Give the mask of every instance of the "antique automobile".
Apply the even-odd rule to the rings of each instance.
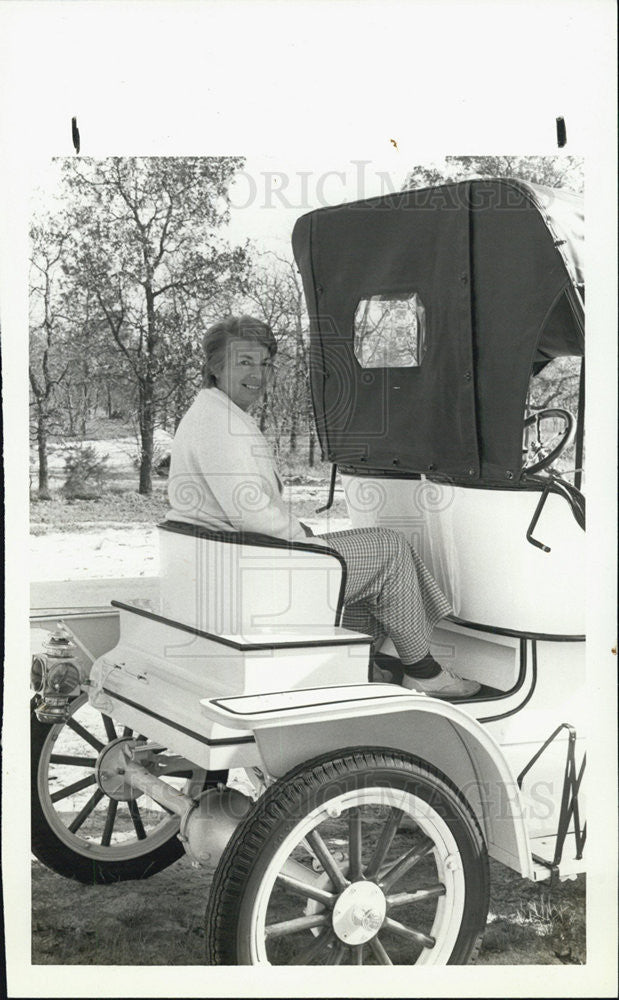
[[[531,880],[571,878],[583,871],[584,505],[584,327],[581,200],[573,194],[506,179],[480,179],[316,210],[298,219],[292,239],[311,321],[311,393],[323,453],[341,477],[352,526],[385,526],[400,531],[416,545],[455,609],[435,630],[432,648],[439,660],[482,685],[472,698],[447,701],[371,679],[371,637],[341,627],[345,561],[317,539],[298,544],[256,535],[220,533],[168,521],[160,525],[160,577],[32,585],[32,835],[34,855],[61,875],[92,884],[146,878],[188,854],[195,864],[216,869],[206,912],[207,964],[462,964],[474,958],[488,917],[489,856]]]

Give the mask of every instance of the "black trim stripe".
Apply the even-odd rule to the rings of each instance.
[[[448,615],[447,620],[455,624],[468,628],[493,634],[503,635],[517,638],[541,641],[572,642],[586,642],[586,636],[578,634],[574,635],[552,634],[514,630],[498,626],[492,626],[468,621],[460,618],[454,615]]]
[[[399,479],[408,480],[421,480],[422,476],[421,473],[396,471],[392,469],[386,469],[376,468],[368,469],[366,465],[362,468],[345,463],[337,465],[341,475],[352,476],[360,478]]]
[[[258,716],[280,712],[299,711],[306,708],[318,708],[330,705],[350,705],[359,702],[372,701],[378,704],[390,701],[395,698],[401,698],[404,688],[391,695],[384,696],[380,698],[371,695],[355,697],[354,699],[334,699],[330,701],[305,703],[301,705],[293,705],[270,709],[262,709],[255,712],[238,712],[229,706],[230,701],[245,700],[248,696],[243,695],[231,698],[210,699],[212,703],[230,714],[238,716]],[[521,640],[520,649],[520,666],[518,678],[514,687],[498,696],[492,695],[483,698],[457,699],[445,699],[446,703],[457,707],[464,704],[470,705],[485,701],[494,702],[512,697],[523,687],[527,674],[526,667],[527,661],[525,640]],[[479,722],[489,722],[508,717],[519,712],[532,696],[537,677],[537,661],[534,653],[533,683],[522,702],[511,710],[502,714],[475,720]],[[441,701],[442,699],[426,695],[433,701]],[[320,689],[311,688],[306,691]],[[347,685],[352,687],[357,685]]]
[[[342,572],[334,623],[337,627],[340,624],[344,602],[344,595],[347,577],[347,567],[344,557],[338,552],[329,546],[288,540],[250,532],[220,532],[209,529],[196,524],[170,520],[162,522],[157,525],[159,529],[192,537],[230,544],[254,546],[268,548],[280,548],[296,551],[318,553],[331,556],[339,562]]]
[[[521,711],[532,697],[536,687],[537,679],[537,653],[535,640],[532,640],[532,677],[531,684],[524,699],[516,706],[506,712],[491,716],[476,719],[480,723],[487,723],[507,718]],[[522,687],[527,673],[527,669],[526,640],[521,640],[520,648],[521,654],[521,668],[518,683],[512,691],[506,693],[506,696],[514,693]]]
[[[187,728],[145,707],[141,704],[135,702],[103,686],[103,692],[113,698],[136,709],[142,713],[164,723],[174,729],[210,747],[215,747],[241,744],[256,743],[255,736],[250,736],[235,738],[210,739],[203,735]]]
[[[519,649],[519,672],[514,686],[506,691],[494,693],[499,689],[489,688],[490,693],[480,694],[471,697],[455,699],[449,699],[449,702],[458,705],[464,704],[469,705],[478,704],[486,702],[498,702],[510,698],[519,691],[524,683],[526,675],[526,640],[520,638]]]
[[[149,611],[143,608],[135,607],[113,599],[111,603],[113,607],[150,619],[188,633],[211,640],[216,643],[242,651],[270,650],[292,648],[297,649],[315,647],[344,647],[349,645],[372,644],[372,637],[357,634],[338,641],[331,639],[326,640],[319,638],[302,641],[262,642],[246,642],[233,640],[220,635],[207,632],[192,626],[184,624]]]
[[[281,689],[277,691],[261,692],[258,694],[251,695],[246,694],[225,696],[219,699],[208,699],[214,703],[221,701],[228,701],[244,699],[248,697],[269,696],[275,694],[284,694],[289,693],[293,690],[301,690],[305,692],[323,690],[329,685],[315,685],[311,687],[294,689],[288,688]],[[345,688],[349,688],[363,686],[364,682],[358,681],[345,684],[331,685],[332,690],[339,690]],[[373,684],[375,682],[367,682],[367,685]]]
[[[301,705],[282,706],[278,708],[268,709],[261,709],[255,712],[238,712],[223,703],[243,699],[252,696],[241,696],[237,699],[211,699],[211,702],[230,714],[247,717],[280,712],[299,711],[306,708],[323,707],[330,705],[350,705],[359,702],[372,701],[378,704],[388,702],[394,698],[401,698],[404,688],[400,692],[378,698],[372,695],[360,696],[353,699],[334,699],[330,701],[311,703],[305,703]],[[302,689],[306,690],[321,690],[319,689]]]
[[[83,608],[72,610],[50,608],[43,611],[38,609],[29,616],[30,622],[34,623],[51,619],[65,618],[69,619],[105,617],[110,617],[113,613],[108,605],[89,608]]]

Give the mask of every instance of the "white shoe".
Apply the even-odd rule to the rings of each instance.
[[[465,698],[473,696],[479,691],[481,686],[478,682],[465,679],[445,668],[441,668],[441,672],[437,675],[427,679],[404,675],[401,685],[407,689],[424,693],[441,698]]]
[[[391,671],[384,669],[374,664],[372,666],[372,682],[377,683],[393,683],[393,675]]]

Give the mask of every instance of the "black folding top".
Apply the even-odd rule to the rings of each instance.
[[[293,233],[293,249],[302,277],[311,323],[311,378],[314,409],[324,455],[339,465],[358,471],[422,473],[469,482],[516,481],[521,471],[523,418],[529,377],[555,356],[583,355],[583,200],[575,194],[504,179],[483,179],[400,193],[311,212],[298,220]],[[381,341],[381,316],[392,307],[393,354]],[[401,341],[410,315],[416,342],[411,346]]]

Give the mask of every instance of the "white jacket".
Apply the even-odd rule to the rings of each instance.
[[[282,484],[277,473],[271,448],[256,422],[219,389],[212,387],[201,391],[179,424],[172,446],[168,494],[171,510],[167,515],[168,519],[203,525],[214,530],[255,532],[291,540],[305,540],[306,533],[298,520],[290,511],[282,498]]]

